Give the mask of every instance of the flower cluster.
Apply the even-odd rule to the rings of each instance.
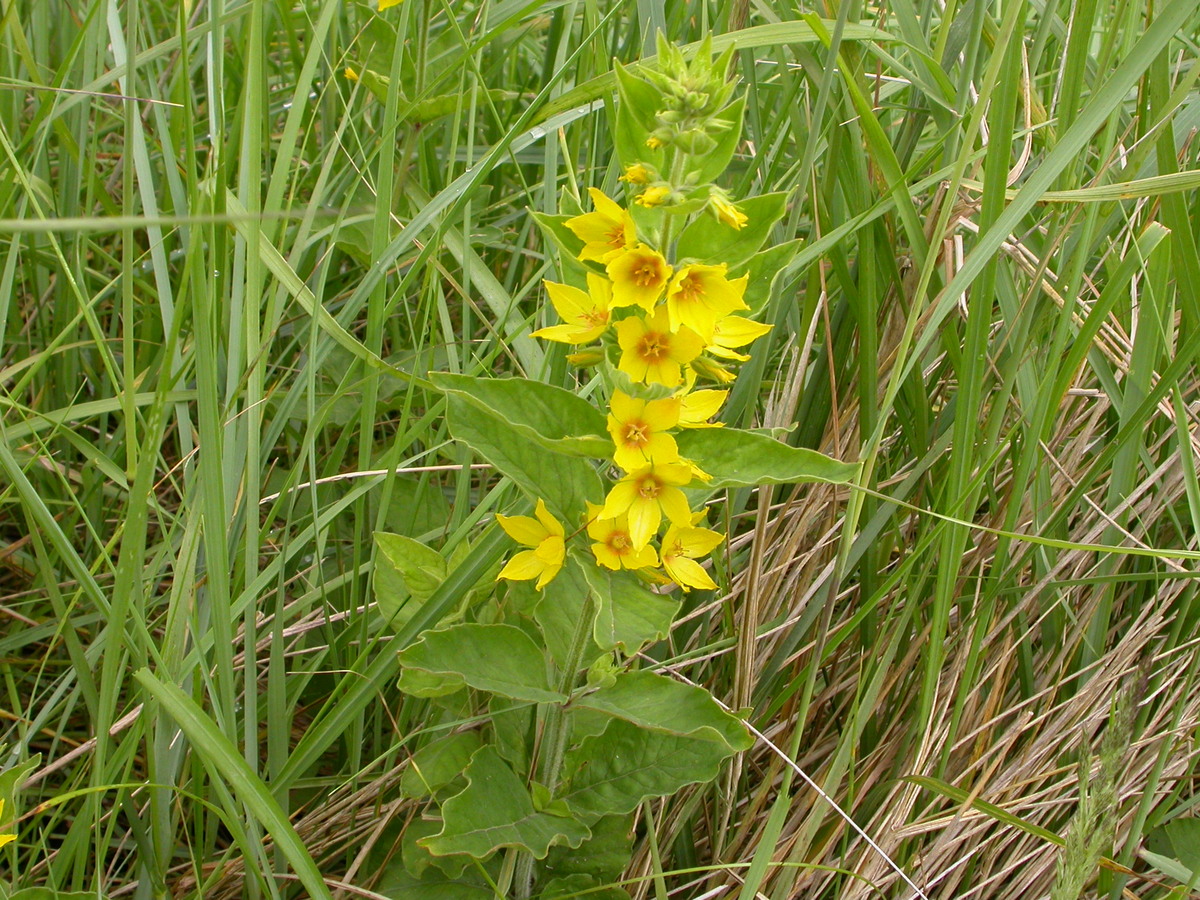
[[[712,63],[704,50],[690,63],[663,41],[664,70],[650,76],[663,106],[652,117],[657,127],[642,134],[647,159],[627,161],[622,178],[633,200],[625,206],[597,188],[590,188],[591,210],[566,219],[561,225],[582,244],[576,256],[585,268],[586,288],[548,281],[544,287],[561,323],[532,332],[537,338],[574,345],[573,364],[599,366],[608,389],[607,428],[613,444],[611,460],[620,472],[602,504],[589,504],[583,519],[596,564],[612,570],[628,569],[687,590],[717,588],[699,561],[724,541],[724,534],[702,527],[706,513],[693,511],[685,489],[710,478],[695,461],[682,456],[675,436],[683,429],[706,427],[721,408],[728,390],[695,388],[701,379],[728,385],[736,377],[729,364],[749,359],[741,350],[771,327],[751,320],[745,296],[750,276],[732,274],[718,247],[704,247],[703,259],[677,252],[686,242],[672,235],[672,226],[692,215],[709,215],[734,237],[749,221],[725,191],[712,184],[696,184],[694,159],[712,151],[714,135],[735,125],[723,117],[733,87],[724,80],[727,56]],[[528,549],[514,556],[499,577],[536,580],[539,590],[563,565],[565,529],[539,505],[537,519],[498,517],[503,528]],[[662,162],[667,174],[649,160]]]

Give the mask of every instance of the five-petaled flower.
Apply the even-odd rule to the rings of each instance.
[[[548,511],[543,500],[538,499],[534,517],[496,515],[496,519],[504,531],[521,545],[532,548],[518,552],[507,563],[498,575],[497,579],[524,580],[538,579],[534,587],[540,591],[546,583],[555,577],[564,564],[565,554],[565,528]]]
[[[608,327],[611,296],[611,285],[605,278],[589,271],[587,278],[589,289],[588,293],[572,286],[548,281],[544,282],[548,294],[563,324],[548,327],[532,332],[533,337],[570,344],[583,344],[596,340]]]
[[[669,431],[678,426],[681,402],[676,396],[652,400],[637,399],[617,389],[611,397],[607,426],[615,444],[614,461],[624,470],[631,471],[652,463],[674,462],[679,460],[678,446]]]
[[[713,265],[692,264],[683,266],[675,272],[667,288],[667,306],[671,330],[676,331],[682,326],[686,326],[703,338],[706,344],[713,344],[713,334],[716,323],[736,310],[750,309],[743,300],[749,275],[730,281],[725,275],[727,268],[725,264]]]
[[[724,536],[718,532],[694,526],[693,522],[704,519],[704,512],[697,514],[689,524],[681,526],[673,522],[663,537],[661,552],[663,567],[670,578],[686,592],[693,588],[713,590],[718,587],[705,570],[695,560],[710,553],[724,540]]]
[[[587,503],[588,517],[587,534],[594,542],[591,547],[597,563],[613,570],[650,568],[658,565],[658,557],[653,547],[648,544],[639,550],[635,548],[630,534],[627,516],[623,515],[613,518],[601,518],[602,506]]]
[[[648,312],[653,311],[655,304],[661,296],[671,276],[673,270],[660,253],[640,243],[612,257],[607,263],[607,272],[612,282],[612,307],[621,307],[636,305]]]
[[[682,366],[692,362],[704,349],[704,340],[688,328],[682,327],[673,333],[669,326],[667,309],[661,307],[649,320],[634,315],[622,320],[615,325],[621,353],[617,368],[636,382],[660,384],[670,388],[678,386],[682,380]]]
[[[693,480],[693,468],[687,464],[679,462],[650,465],[632,472],[616,483],[610,491],[601,512],[602,518],[615,518],[626,514],[629,525],[629,535],[635,549],[641,550],[657,532],[664,513],[671,523],[687,526],[691,524],[691,513],[687,498],[680,488]]]
[[[632,217],[627,211],[597,188],[588,188],[593,201],[594,211],[568,219],[564,224],[585,244],[578,259],[605,262],[636,243],[636,229]]]

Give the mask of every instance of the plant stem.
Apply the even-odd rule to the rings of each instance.
[[[540,778],[552,797],[557,788],[569,735],[569,719],[566,714],[566,706],[574,689],[591,638],[595,607],[593,599],[589,593],[585,598],[568,653],[560,674],[559,692],[568,698],[562,705],[547,705],[543,745],[538,768]],[[534,858],[529,852],[521,851],[517,860],[514,880],[516,897],[520,900],[527,900],[532,891]]]

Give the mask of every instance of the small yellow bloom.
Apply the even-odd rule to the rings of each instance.
[[[402,0],[379,0],[378,7],[379,11],[385,10],[391,7],[399,5]]]
[[[648,320],[633,315],[616,323],[618,343],[622,352],[617,367],[637,383],[659,383],[669,388],[677,387],[682,382],[682,366],[692,362],[703,351],[704,341],[686,326],[673,333],[669,328],[666,308],[661,308]]]
[[[631,471],[653,463],[675,462],[680,459],[675,438],[667,432],[678,425],[681,404],[678,398],[672,397],[647,401],[631,397],[617,389],[613,394],[607,419],[609,432],[615,443],[614,461],[624,470]]]
[[[598,563],[612,570],[624,569],[639,569],[658,566],[658,558],[654,548],[648,544],[639,550],[635,549],[630,535],[627,516],[622,515],[614,519],[607,519],[600,516],[603,507],[588,503],[588,517],[587,534],[593,539],[592,550]]]
[[[717,414],[728,395],[728,391],[705,389],[706,390],[692,391],[678,395],[681,403],[678,426],[683,428],[722,427],[723,423],[711,423],[707,421]]]
[[[0,834],[0,848],[16,840],[16,834]],[[0,798],[0,821],[3,820],[4,801]],[[657,564],[657,557],[654,563]]]
[[[344,77],[349,80],[355,82],[359,81],[359,76],[356,70],[348,66],[344,70]]]
[[[670,326],[674,332],[684,325],[700,335],[707,345],[713,343],[716,323],[736,310],[749,309],[743,299],[748,281],[748,274],[731,281],[724,276],[727,268],[724,263],[717,265],[685,265],[675,272],[667,289],[667,304]]]
[[[597,188],[589,188],[595,211],[568,219],[565,224],[585,245],[578,258],[582,260],[592,260],[604,263],[636,243],[636,229],[632,218],[628,212]]]
[[[637,163],[626,166],[624,174],[617,179],[632,185],[641,185],[649,183],[652,179],[650,170],[645,166],[640,163]]]
[[[545,281],[544,285],[554,307],[564,324],[548,327],[532,332],[532,336],[553,341],[572,344],[583,344],[596,340],[609,326],[609,309],[612,293],[611,284],[600,275],[589,272],[587,276],[588,293],[568,285]]]
[[[511,558],[498,575],[496,579],[523,580],[538,579],[535,588],[540,591],[562,568],[565,558],[565,528],[548,511],[543,501],[538,499],[535,511],[536,518],[524,516],[509,517],[497,514],[496,519],[504,531],[521,545],[532,548],[519,552]]]
[[[634,202],[646,208],[653,208],[662,205],[671,193],[671,188],[664,185],[649,187],[638,196]]]
[[[612,283],[613,296],[611,305],[616,308],[637,304],[648,313],[652,311],[672,275],[672,268],[661,254],[639,242],[634,247],[623,250],[609,259],[606,268]]]
[[[710,553],[724,540],[724,535],[708,529],[696,527],[690,523],[684,526],[673,523],[668,529],[662,541],[662,564],[670,578],[686,592],[693,588],[713,590],[718,587],[708,574],[695,560]],[[702,513],[696,518],[704,518]]]
[[[748,221],[748,217],[727,199],[715,194],[710,197],[710,208],[719,221],[739,231]]]
[[[646,146],[651,149],[658,149],[664,146],[664,142],[660,139],[652,135],[645,141]]]
[[[692,518],[687,498],[680,488],[692,481],[692,468],[684,463],[652,464],[629,474],[616,483],[610,491],[600,514],[602,518],[613,519],[626,515],[629,526],[629,535],[635,550],[641,550],[657,532],[664,513],[673,524],[686,526],[691,524]]]
[[[706,347],[707,351],[714,356],[725,359],[743,361],[748,360],[749,356],[735,352],[732,348],[745,346],[768,332],[772,326],[768,324],[762,324],[740,316],[730,315],[718,321],[714,328],[713,338]]]

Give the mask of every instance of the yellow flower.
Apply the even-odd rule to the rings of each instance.
[[[690,522],[684,526],[673,523],[668,529],[662,541],[662,564],[669,577],[686,592],[693,588],[713,590],[717,587],[709,575],[695,560],[710,553],[724,540],[724,535],[708,529],[696,527]],[[695,518],[703,519],[703,512]]]
[[[727,199],[715,194],[710,197],[709,203],[712,211],[719,221],[739,231],[748,221],[748,217]]]
[[[653,149],[658,149],[664,146],[664,142],[660,139],[652,135],[646,139],[645,143],[648,148]]]
[[[728,391],[707,389],[705,390],[693,391],[678,395],[681,401],[678,428],[722,427],[724,423],[711,423],[707,421],[717,414],[728,395]]]
[[[619,253],[608,260],[606,268],[612,283],[613,298],[611,304],[614,308],[635,305],[642,307],[647,312],[651,312],[667,284],[673,270],[660,253],[642,244],[638,244]]]
[[[634,202],[646,208],[653,208],[661,205],[671,195],[671,188],[664,185],[649,187],[638,196]]]
[[[379,0],[378,7],[379,11],[382,11],[399,4],[403,0]]]
[[[614,461],[627,472],[652,463],[674,462],[680,460],[676,440],[667,432],[679,423],[680,399],[673,397],[647,401],[631,397],[617,389],[613,394],[607,419],[609,432],[615,443]]]
[[[668,325],[667,310],[661,308],[648,320],[633,315],[616,323],[618,343],[622,351],[617,367],[637,383],[658,383],[670,388],[678,386],[682,380],[682,367],[698,357],[703,348],[704,341],[688,328],[681,328],[675,333],[671,332]]]
[[[713,343],[716,323],[737,309],[749,309],[743,299],[748,281],[748,274],[732,281],[725,277],[726,265],[694,265],[682,266],[673,276],[667,289],[667,304],[670,326],[674,332],[684,325],[700,335],[707,345]]]
[[[592,550],[598,563],[612,570],[624,569],[638,569],[658,566],[658,558],[654,548],[648,544],[639,550],[635,549],[630,535],[627,516],[623,515],[613,519],[599,517],[603,507],[588,503],[588,517],[587,534],[593,539]]]
[[[538,499],[535,511],[536,518],[524,516],[509,517],[497,514],[496,519],[504,531],[521,545],[532,548],[519,552],[509,560],[496,579],[523,580],[538,579],[535,588],[540,591],[545,584],[555,577],[563,565],[565,557],[565,529],[548,511],[543,501]]]
[[[568,219],[565,224],[585,245],[578,259],[605,262],[636,243],[636,229],[632,218],[629,213],[597,188],[588,188],[593,201],[594,211]]]
[[[637,163],[626,166],[624,174],[617,179],[623,181],[629,184],[647,184],[651,180],[651,173],[649,169],[640,163]]]
[[[0,834],[0,848],[16,840],[16,834]],[[4,801],[0,798],[0,821],[3,820]],[[657,565],[657,557],[655,563]]]
[[[533,332],[532,336],[562,343],[581,344],[596,340],[609,326],[609,308],[612,292],[610,283],[599,275],[589,272],[587,276],[588,292],[563,284],[546,281],[544,283],[551,301],[564,324],[544,328]]]
[[[641,550],[657,532],[664,512],[670,522],[681,525],[691,525],[691,513],[687,498],[680,488],[692,481],[692,468],[684,463],[652,464],[629,474],[616,483],[610,491],[600,514],[602,518],[613,519],[626,515],[629,526],[629,535],[635,550]]]
[[[752,342],[769,331],[772,325],[759,323],[743,317],[730,315],[723,318],[716,323],[712,339],[705,348],[711,355],[725,359],[743,361],[749,360],[749,356],[735,352],[732,348],[741,347]]]
[[[359,80],[359,76],[356,70],[348,66],[344,70],[344,77],[349,80],[356,82]]]

